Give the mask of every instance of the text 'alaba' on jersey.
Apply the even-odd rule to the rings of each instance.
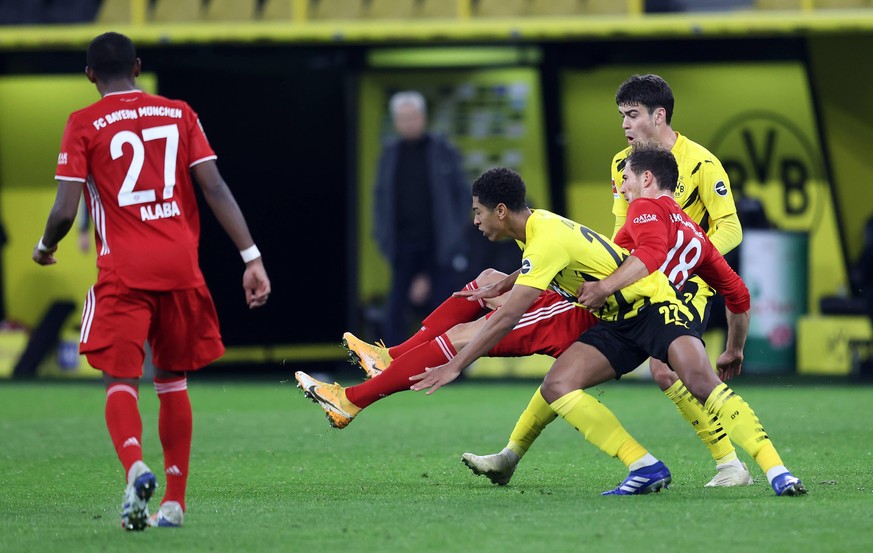
[[[184,102],[134,90],[108,94],[99,101],[70,115],[63,136],[56,174],[58,180],[84,183],[86,199],[95,229],[98,257],[97,263],[102,278],[117,277],[129,288],[156,290],[193,288],[205,284],[198,264],[199,216],[189,168],[199,163],[216,157],[199,123],[196,113]]]
[[[675,287],[681,290],[688,278],[696,274],[725,297],[725,305],[732,313],[743,313],[750,308],[750,296],[747,288],[740,277],[733,271],[706,235],[701,227],[689,217],[668,193],[657,198],[636,198],[629,206],[626,222],[616,235],[615,243],[629,250],[645,264],[648,270],[663,272]]]
[[[628,250],[617,245],[608,238],[580,224],[545,210],[534,210],[526,223],[526,243],[520,245],[523,251],[522,267],[516,283],[542,290],[550,288],[562,295],[566,300],[576,303],[576,292],[581,283],[602,280],[614,272],[629,255]],[[616,321],[635,316],[643,306],[677,297],[675,291],[663,273],[655,272],[608,297],[604,306],[592,314],[605,321]]]

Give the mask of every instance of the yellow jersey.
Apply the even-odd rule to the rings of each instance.
[[[679,180],[673,197],[690,218],[704,229],[709,236],[714,230],[713,221],[737,212],[728,176],[719,160],[704,147],[677,133],[677,139],[671,150],[677,162],[679,170]],[[611,167],[614,200],[612,212],[616,217],[626,217],[629,205],[620,191],[626,159],[633,147],[629,146],[614,156]]]
[[[630,254],[627,250],[617,245],[608,238],[580,224],[545,210],[533,210],[526,224],[526,242],[519,244],[523,251],[522,267],[515,283],[543,290],[550,288],[562,295],[567,301],[578,304],[576,293],[582,282],[601,280],[613,273]],[[671,300],[679,303],[674,289],[664,274],[658,270],[608,297],[604,306],[592,314],[605,321],[617,321],[636,316],[640,309],[650,304]]]

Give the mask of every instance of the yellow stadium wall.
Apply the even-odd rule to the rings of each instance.
[[[873,148],[873,112],[867,106],[873,95],[873,60],[859,53],[873,51],[873,36],[841,36],[811,37],[809,44],[812,83],[816,94],[839,209],[850,262],[856,261],[861,248],[863,225],[873,214],[873,164],[870,159]]]
[[[56,76],[20,76],[0,78],[0,213],[9,241],[3,251],[4,283],[8,319],[20,322],[31,328],[38,324],[53,302],[64,300],[75,302],[76,308],[66,323],[63,332],[66,339],[72,334],[76,335],[83,301],[88,289],[96,280],[95,252],[93,246],[87,254],[79,250],[75,228],[60,245],[57,255],[58,265],[42,268],[31,261],[33,247],[42,235],[47,215],[53,203],[56,187],[54,175],[61,138],[68,114],[98,100],[99,95],[94,86],[81,74]],[[138,86],[150,91],[156,88],[154,75],[142,75]]]

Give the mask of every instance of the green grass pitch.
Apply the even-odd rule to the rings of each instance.
[[[733,386],[756,410],[788,466],[806,482],[808,497],[776,498],[757,466],[742,452],[756,479],[756,485],[737,489],[703,489],[714,472],[713,461],[667,398],[650,383],[611,383],[591,391],[613,410],[633,435],[670,466],[675,478],[669,491],[640,497],[600,497],[600,492],[616,485],[625,475],[624,467],[589,444],[563,420],[554,421],[523,461],[509,486],[499,487],[471,474],[459,461],[462,452],[490,453],[500,449],[536,383],[455,383],[431,396],[410,392],[398,394],[371,407],[343,431],[329,429],[321,411],[288,381],[250,383],[192,378],[188,382],[195,413],[195,432],[185,528],[121,532],[118,514],[124,481],[104,425],[102,386],[96,383],[3,383],[0,387],[0,552],[189,551],[235,552],[300,551],[631,552],[635,551],[854,552],[873,551],[873,387],[842,384],[803,384],[783,380],[770,385],[739,379]],[[150,385],[141,388],[146,460],[162,482],[160,449],[156,433],[157,401]]]

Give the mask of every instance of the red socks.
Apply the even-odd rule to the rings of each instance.
[[[154,379],[154,385],[160,403],[159,416],[159,435],[163,450],[166,484],[164,496],[161,502],[177,501],[185,511],[185,497],[189,466],[193,422],[192,411],[187,389],[187,379],[182,377],[173,379]]]
[[[350,387],[345,389],[347,399],[360,408],[364,408],[384,397],[397,392],[410,389],[413,383],[409,378],[424,372],[426,367],[436,367],[444,364],[450,360],[456,355],[456,351],[444,333],[443,334],[434,339],[418,346],[399,357],[394,359],[389,367],[378,376],[358,385]],[[477,302],[470,302],[462,298],[453,298],[478,306]]]
[[[466,298],[450,296],[423,321],[421,330],[415,334],[402,344],[389,348],[389,353],[393,359],[397,359],[419,345],[426,343],[449,330],[457,324],[473,321],[485,307],[484,301],[471,301]],[[474,279],[464,287],[465,291],[478,289],[478,283]]]
[[[137,461],[142,460],[142,424],[138,406],[138,391],[128,384],[116,383],[107,387],[106,396],[105,415],[108,431],[119,458],[124,468],[125,482],[130,468]]]

